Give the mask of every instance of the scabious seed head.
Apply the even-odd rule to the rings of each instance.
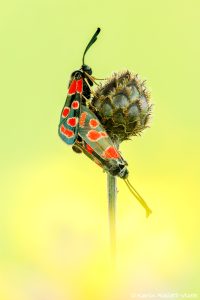
[[[113,141],[119,143],[141,133],[144,129],[148,127],[151,114],[151,109],[150,96],[145,86],[145,82],[140,80],[138,76],[133,74],[129,71],[125,71],[120,73],[115,73],[104,83],[97,87],[91,102],[91,108],[97,116],[109,135]]]

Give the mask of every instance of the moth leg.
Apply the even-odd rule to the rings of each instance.
[[[86,76],[94,83],[97,85],[100,85],[95,82],[97,80],[107,80],[105,78],[99,79],[101,78],[97,78],[88,74],[89,73],[85,72]]]
[[[95,94],[91,87],[91,86],[88,81],[87,78],[84,78],[85,81],[90,90],[91,93],[94,97]]]

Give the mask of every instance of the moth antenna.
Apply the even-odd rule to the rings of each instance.
[[[150,208],[148,206],[144,200],[140,195],[135,189],[132,185],[128,179],[124,179],[124,181],[126,184],[128,188],[133,195],[140,203],[144,208],[146,211],[146,217],[148,217],[152,212]]]
[[[83,55],[82,62],[84,66],[84,61],[85,55],[88,50],[97,39],[97,37],[101,30],[100,28],[97,28],[96,32],[95,32],[90,41],[86,47],[86,48]]]

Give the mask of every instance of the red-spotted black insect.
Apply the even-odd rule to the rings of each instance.
[[[99,27],[88,44],[83,54],[82,65],[80,69],[73,72],[70,79],[66,101],[61,113],[60,121],[58,131],[60,137],[66,144],[71,145],[75,152],[82,152],[104,169],[107,172],[114,176],[118,176],[123,179],[124,179],[127,185],[130,190],[138,200],[145,208],[148,214],[151,212],[144,201],[127,179],[128,175],[127,164],[114,144],[95,114],[89,109],[88,105],[91,95],[91,88],[96,79],[92,75],[92,69],[84,63],[85,55],[89,49],[96,40],[98,35],[101,32]]]
[[[74,150],[77,152],[83,151],[86,155],[114,176],[118,176],[124,179],[128,176],[127,164],[117,149],[94,113],[86,106],[91,94],[91,87],[95,79],[92,75],[92,69],[84,63],[85,54],[94,42],[95,42],[100,31],[99,27],[85,49],[83,56],[83,62],[82,67],[78,70],[74,71],[71,75],[66,101],[61,114],[58,133],[62,140],[69,145],[73,145]]]

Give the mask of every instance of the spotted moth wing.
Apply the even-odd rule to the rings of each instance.
[[[83,105],[81,105],[81,112],[79,122],[79,129],[78,133],[85,142],[87,146],[88,144],[94,152],[103,159],[117,159],[121,158],[121,156],[119,152],[114,145],[112,141],[103,127],[98,119],[92,111],[87,107]]]
[[[61,113],[59,127],[58,133],[62,140],[69,145],[73,145],[75,142],[77,138],[78,134],[79,122],[81,101],[83,86],[83,80],[82,78],[78,80],[74,79],[72,80],[69,86],[68,93],[64,106]]]

